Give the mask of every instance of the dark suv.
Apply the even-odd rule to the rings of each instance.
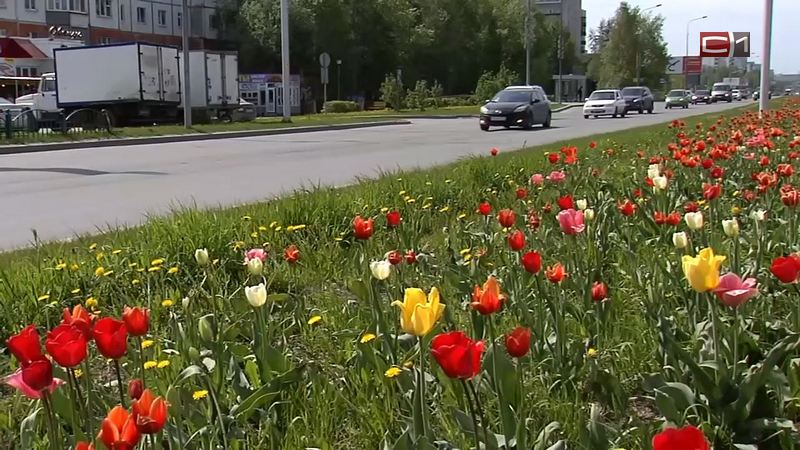
[[[638,111],[640,115],[646,111],[652,115],[654,108],[654,99],[652,93],[649,88],[640,86],[636,86],[632,87],[626,87],[621,90],[621,92],[626,104],[626,113],[632,111]]]
[[[493,126],[502,126],[506,128],[517,126],[527,129],[531,128],[534,124],[542,124],[544,128],[549,128],[551,123],[551,116],[550,103],[546,96],[545,91],[539,86],[510,86],[499,92],[480,109],[480,128],[486,132]]]

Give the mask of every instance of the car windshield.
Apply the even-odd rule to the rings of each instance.
[[[620,92],[625,96],[639,96],[643,94],[644,90],[641,88],[625,88]]]
[[[695,92],[695,95],[708,95],[709,92],[705,90],[699,90]]]
[[[41,90],[43,92],[51,92],[56,90],[56,82],[55,78],[45,78],[42,83]]]
[[[725,84],[716,84],[713,86],[713,90],[718,91],[726,91],[730,90],[730,86]]]
[[[589,99],[594,100],[614,100],[615,98],[615,93],[612,91],[594,91],[589,98]]]
[[[529,91],[513,90],[505,90],[498,93],[492,100],[494,102],[523,103],[529,102],[531,98],[531,94]]]
[[[685,95],[685,92],[681,90],[673,90],[669,92],[667,96],[672,97],[680,97]]]

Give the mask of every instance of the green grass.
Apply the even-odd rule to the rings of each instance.
[[[543,300],[534,293],[547,291],[560,302],[581,305],[589,275],[599,275],[612,286],[611,312],[601,334],[599,358],[588,363],[583,354],[587,339],[594,334],[591,316],[564,321],[574,373],[560,376],[540,338],[533,358],[526,359],[525,391],[530,442],[550,422],[557,421],[571,448],[592,448],[585,433],[591,403],[601,404],[601,415],[591,422],[608,430],[616,446],[642,450],[660,424],[654,405],[643,397],[641,375],[659,370],[657,332],[642,310],[646,297],[631,268],[637,267],[665,289],[663,303],[676,305],[685,288],[671,285],[649,264],[655,252],[666,260],[676,258],[667,235],[645,223],[627,226],[615,211],[616,201],[640,186],[648,161],[637,156],[638,149],[654,155],[674,141],[674,133],[662,124],[501,154],[495,158],[472,158],[429,170],[387,174],[378,179],[339,189],[310,187],[291,196],[239,207],[206,211],[184,210],[137,227],[62,243],[52,243],[0,255],[0,342],[29,322],[51,327],[59,318],[61,309],[94,298],[101,314],[118,314],[124,304],[152,307],[154,348],[148,358],[171,360],[171,367],[150,371],[154,386],[162,395],[181,370],[195,362],[192,351],[206,349],[213,359],[218,345],[201,339],[198,332],[201,316],[220,324],[219,344],[250,347],[252,312],[242,296],[242,285],[252,285],[241,264],[243,249],[264,246],[271,252],[265,269],[270,293],[287,293],[289,298],[276,306],[268,321],[273,345],[294,367],[302,368],[302,381],[283,387],[278,405],[258,413],[259,420],[229,424],[245,448],[318,448],[356,450],[376,448],[385,436],[396,440],[410,416],[404,397],[412,380],[408,370],[394,381],[382,376],[389,364],[380,350],[388,335],[366,345],[357,342],[365,332],[375,330],[372,305],[354,293],[352,280],[369,278],[367,263],[394,249],[415,249],[421,256],[418,266],[404,267],[377,290],[384,318],[394,327],[398,316],[388,302],[401,297],[403,287],[440,287],[446,305],[445,327],[467,330],[484,329],[484,319],[464,311],[472,286],[496,271],[513,302],[498,318],[497,326],[506,331],[524,319],[512,313],[525,301],[539,320],[527,324],[537,331],[547,316],[537,309]],[[528,234],[528,247],[542,250],[546,264],[564,260],[571,275],[560,290],[546,287],[539,292],[505,249],[503,234],[493,223],[487,225],[473,212],[480,201],[491,201],[494,210],[510,206],[520,215],[567,192],[588,198],[605,224],[580,241],[598,268],[581,267],[576,248],[560,234],[551,217],[543,217],[542,230]],[[529,205],[514,199],[514,188],[527,185],[530,174],[552,170],[543,153],[557,151],[564,144],[580,148],[581,166],[569,169],[569,183],[562,188],[532,191]],[[428,390],[436,436],[468,449],[470,435],[460,432],[448,409],[456,405],[457,386],[439,376],[431,380]],[[188,380],[171,401],[191,433],[212,422],[210,414],[186,396],[205,385],[195,377]],[[15,442],[29,402],[5,395],[0,404],[0,442]],[[349,233],[354,215],[378,217],[375,236],[368,241],[354,241]],[[216,371],[209,383],[220,385],[221,406],[227,410],[238,402],[236,389]],[[207,248],[217,262],[214,270],[205,275],[192,259],[195,248]],[[383,208],[400,209],[405,221],[397,231],[385,230],[381,217]],[[614,405],[606,381],[596,376],[599,369],[617,381],[621,399],[636,398],[637,402]],[[280,259],[283,247],[296,243],[303,255],[300,264],[291,268]],[[688,133],[695,125],[741,114],[741,109],[686,119]],[[496,423],[496,403],[484,378],[483,392],[489,420]],[[676,187],[673,200],[677,206],[694,193]],[[487,256],[464,262],[463,249],[472,255],[487,249]],[[155,258],[164,258],[164,270],[146,270]],[[0,359],[0,373],[12,371],[8,357]],[[137,374],[137,365],[130,361],[124,368],[126,374]],[[112,276],[95,276],[98,267],[114,271]],[[160,306],[165,297],[176,301],[170,309]],[[309,317],[321,315],[318,326],[307,325]],[[234,369],[248,364],[231,355]],[[410,350],[397,363],[416,359]],[[97,389],[113,400],[114,389]],[[286,232],[289,225],[305,225],[301,230]],[[167,267],[178,267],[178,273],[166,274]],[[695,190],[698,180],[684,179]],[[597,150],[587,149],[592,140],[598,143]]]

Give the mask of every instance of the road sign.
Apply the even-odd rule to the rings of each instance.
[[[702,71],[702,57],[688,56],[684,58],[684,74],[700,74]]]
[[[328,84],[329,82],[329,71],[327,67],[323,67],[322,66],[320,75],[321,83],[324,84]]]
[[[740,78],[732,77],[726,77],[728,78],[723,78],[722,82],[734,87],[736,87],[740,86],[741,82]]]
[[[666,74],[670,75],[683,73],[683,57],[671,57],[668,62],[666,70]]]
[[[319,58],[320,66],[323,68],[327,68],[330,66],[330,62],[331,60],[330,55],[326,52],[324,52],[320,54]]]

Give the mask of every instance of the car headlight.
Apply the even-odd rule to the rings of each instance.
[[[634,104],[635,103],[641,101],[638,99],[633,99]]]
[[[481,106],[480,108],[480,112],[483,114],[488,114],[489,110],[485,106]]]
[[[527,106],[523,105],[522,105],[518,107],[514,110],[515,113],[524,112],[527,108]]]

